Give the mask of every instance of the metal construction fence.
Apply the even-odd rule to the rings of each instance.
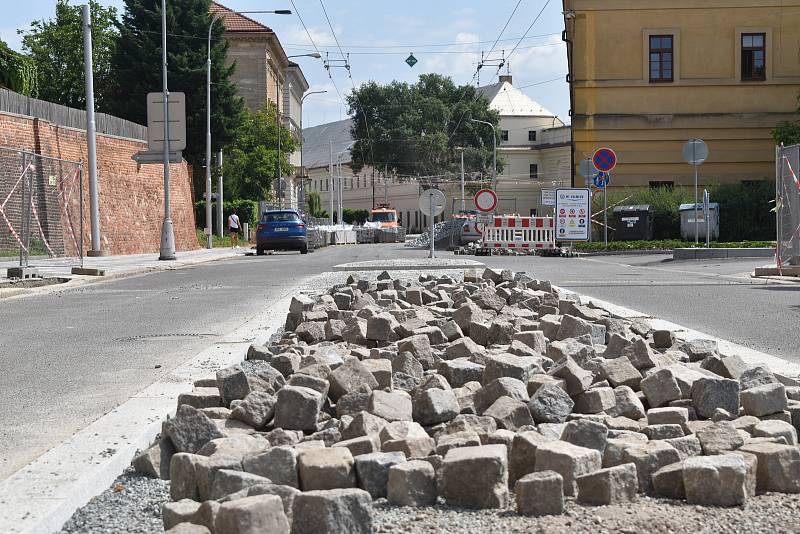
[[[777,229],[776,261],[779,272],[783,267],[800,266],[800,144],[787,147],[778,147],[776,153],[776,195],[775,206]]]
[[[64,258],[67,263],[83,264],[83,168],[80,162],[48,157],[21,150],[0,147],[0,257],[19,261],[20,267],[26,267],[42,258]]]

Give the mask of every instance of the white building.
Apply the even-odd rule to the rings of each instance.
[[[498,212],[507,213],[552,215],[552,207],[541,205],[541,190],[570,185],[570,127],[512,85],[510,76],[503,76],[497,84],[479,88],[491,107],[500,113],[499,128],[502,140],[498,146],[498,158],[505,161],[504,172],[498,176]],[[331,173],[330,165],[333,160],[333,177],[342,176],[343,207],[369,209],[387,200],[391,207],[398,210],[402,225],[411,231],[418,231],[427,227],[428,221],[418,208],[419,195],[430,182],[411,178],[384,177],[380,169],[364,168],[357,174],[352,172],[350,150],[354,143],[351,133],[351,119],[346,119],[305,129],[303,133],[303,164],[307,173],[307,191],[317,191],[321,194],[323,208],[330,213]],[[445,194],[448,201],[443,217],[447,218],[461,208],[460,183],[436,184]],[[465,208],[473,209],[472,202],[468,198]],[[484,176],[488,184],[489,176]],[[490,134],[487,127],[487,140]]]
[[[561,186],[570,187],[571,130],[559,118],[512,85],[512,76],[500,76],[498,83],[482,87],[477,90],[488,100],[490,108],[497,111],[500,116],[499,127],[501,140],[497,148],[498,156],[505,163],[503,171],[498,177],[499,209],[507,213],[517,213],[521,215],[552,214],[552,207],[541,205],[541,190]]]

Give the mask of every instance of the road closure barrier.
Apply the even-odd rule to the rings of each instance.
[[[549,249],[555,249],[554,219],[549,217],[494,216],[490,225],[485,226],[483,230],[483,247],[491,249],[502,249],[522,251],[531,251]]]

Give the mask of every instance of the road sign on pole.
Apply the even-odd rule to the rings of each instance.
[[[611,181],[611,177],[610,173],[599,171],[593,181],[595,186],[601,189],[605,189],[610,182]]]
[[[423,191],[419,199],[419,207],[423,214],[428,215],[430,222],[430,251],[429,258],[435,258],[435,252],[434,218],[444,212],[445,202],[445,197],[441,190],[432,188]]]
[[[695,211],[695,244],[699,243],[698,201],[698,167],[707,160],[709,153],[706,143],[701,139],[691,139],[683,146],[682,153],[683,159],[688,163],[694,167]]]
[[[186,127],[185,94],[180,92],[170,92],[168,97],[169,111],[169,130],[170,134],[169,145],[170,152],[178,152],[186,149]],[[147,94],[148,152],[164,152],[164,110],[164,97],[162,91]]]
[[[491,212],[495,210],[498,201],[496,193],[490,189],[481,189],[475,194],[474,201],[477,210],[483,212]]]
[[[617,154],[610,148],[604,147],[595,151],[592,158],[592,162],[596,170],[607,172],[612,170],[616,167],[617,161]]]
[[[555,222],[556,240],[563,241],[588,241],[590,232],[590,201],[589,190],[585,188],[558,188],[556,192]]]

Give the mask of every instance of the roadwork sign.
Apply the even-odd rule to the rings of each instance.
[[[588,241],[590,224],[590,197],[589,190],[585,188],[558,188],[556,192],[555,223],[556,241]]]

